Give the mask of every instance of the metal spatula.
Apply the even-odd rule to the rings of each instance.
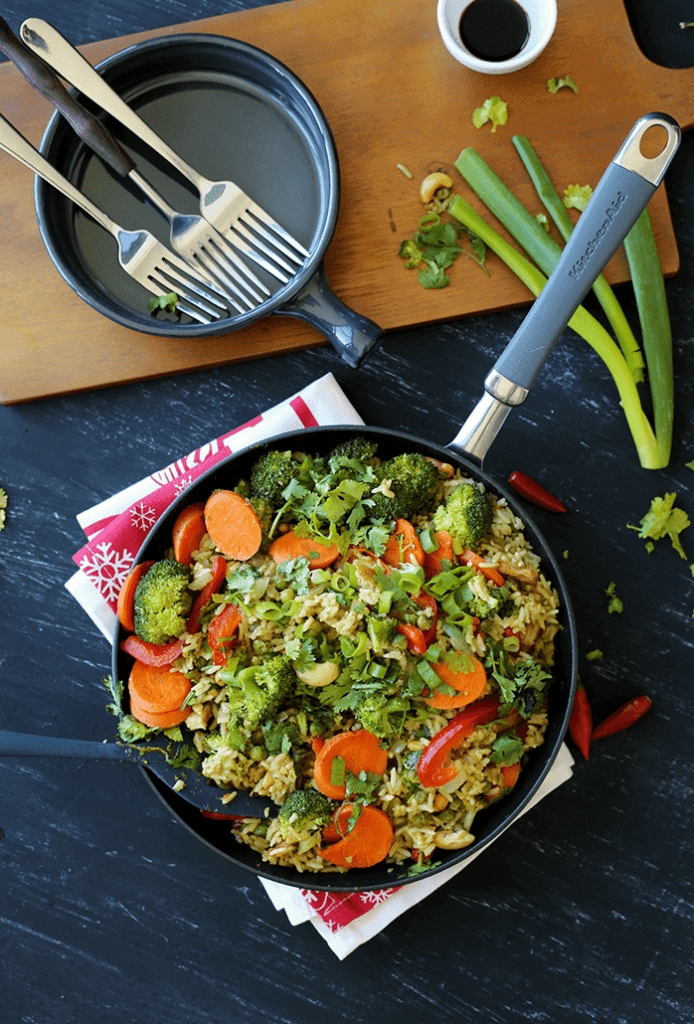
[[[145,230],[128,230],[121,228],[65,178],[0,114],[0,148],[46,180],[114,236],[118,244],[119,262],[125,271],[152,294],[159,296],[174,292],[178,295],[177,309],[199,322],[208,324],[228,315],[224,300],[196,275],[192,268]]]
[[[63,78],[130,130],[188,179],[200,195],[200,214],[220,232],[241,255],[254,261],[282,282],[287,282],[310,253],[272,217],[231,181],[212,181],[204,177],[187,163],[173,150],[131,109],[78,51],[48,21],[29,17],[21,26],[20,34],[23,42]]]

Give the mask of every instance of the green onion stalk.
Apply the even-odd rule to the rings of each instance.
[[[636,385],[643,380],[643,356],[614,294],[604,278],[593,286],[619,342],[619,347],[599,322],[581,305],[568,323],[602,358],[614,379],[642,468],[662,469],[668,464],[671,450],[673,405],[672,344],[662,271],[649,220],[644,210],[625,243],[644,338],[643,342],[653,402],[655,432],[644,412]],[[474,150],[467,148],[460,154],[455,166],[473,190],[538,266],[532,264],[504,239],[468,204],[457,195],[449,206],[447,211],[481,238],[537,296],[557,263],[562,250]],[[517,135],[514,142],[543,202],[566,240],[574,227],[563,205],[527,140]]]
[[[622,352],[604,328],[584,307],[580,306],[569,321],[569,326],[601,356],[613,377],[641,465],[645,468],[659,468],[657,446],[653,430],[642,408],[636,385]],[[448,212],[473,232],[502,259],[537,298],[548,278],[503,238],[460,196],[456,196],[448,208]]]

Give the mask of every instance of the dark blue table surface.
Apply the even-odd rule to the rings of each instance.
[[[632,729],[594,746],[588,763],[578,755],[573,778],[509,830],[460,875],[341,962],[308,924],[294,928],[273,908],[258,882],[200,842],[156,799],[142,775],[121,764],[9,759],[0,762],[0,1005],[7,1024],[99,1024],[356,1021],[409,1022],[678,1024],[694,1020],[692,859],[694,528],[682,534],[687,561],[662,540],[651,555],[627,523],[637,524],[655,496],[676,491],[678,505],[694,516],[694,417],[694,315],[694,140],[687,136],[666,179],[682,263],[680,274],[667,282],[676,372],[675,440],[670,468],[654,472],[640,470],[611,378],[597,355],[567,331],[526,404],[509,418],[484,467],[500,481],[517,468],[549,483],[569,508],[563,517],[532,509],[552,548],[570,552],[564,566],[578,621],[582,674],[598,719],[633,694],[649,693],[654,709]],[[483,378],[524,315],[520,310],[391,334],[363,369],[350,371],[327,345],[301,353],[1,409],[0,485],[9,493],[7,527],[0,535],[0,722],[4,729],[101,740],[113,736],[100,679],[109,671],[109,646],[65,588],[81,538],[75,514],[330,371],[367,421],[447,443],[480,396]],[[16,32],[26,16],[46,16],[77,44],[261,5],[254,1],[173,0],[37,3],[27,10],[13,2],[2,13]],[[694,36],[677,27],[691,15],[685,2],[629,0],[636,36],[652,60],[671,66],[694,66]],[[613,580],[625,606],[622,615],[608,615],[605,588]],[[619,292],[633,318],[629,290]],[[585,659],[597,647],[603,659]]]

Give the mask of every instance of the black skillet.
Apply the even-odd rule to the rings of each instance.
[[[565,325],[654,193],[679,145],[681,134],[676,123],[666,115],[652,113],[637,121],[597,187],[549,281],[486,380],[484,396],[452,442],[446,447],[400,432],[371,427],[360,427],[358,432],[377,440],[382,458],[403,451],[415,451],[452,464],[502,498],[525,524],[525,534],[541,561],[544,574],[558,591],[561,613],[553,683],[549,689],[549,724],[544,745],[533,752],[512,794],[482,812],[475,821],[476,842],[464,850],[443,852],[432,868],[418,877],[425,877],[461,863],[487,845],[514,821],[537,793],[557,757],[567,730],[577,682],[577,639],[570,598],[558,563],[534,522],[509,491],[487,476],[481,468],[482,460],[511,407],[523,402]],[[147,770],[159,796],[195,834],[235,864],[261,876],[295,886],[335,892],[370,891],[413,882],[401,870],[384,865],[351,871],[345,875],[307,875],[265,863],[248,847],[234,842],[227,823],[207,818],[172,787],[169,777],[154,763]],[[233,487],[238,480],[247,477],[252,464],[261,452],[273,446],[325,453],[356,430],[352,427],[320,427],[284,434],[229,457],[202,476],[178,497],[151,531],[135,560],[160,559],[170,547],[174,520],[184,505],[204,499],[216,487]],[[119,624],[114,635],[112,670],[114,679],[126,680],[133,661],[120,648],[125,633]],[[659,157],[646,159],[641,153],[642,136],[655,124],[666,131],[667,141]]]
[[[119,267],[112,239],[71,203],[39,178],[35,185],[35,202],[40,232],[53,263],[70,286],[97,311],[128,328],[159,336],[200,338],[239,330],[270,314],[298,317],[319,330],[351,366],[358,366],[382,337],[382,328],[345,305],[329,287],[323,260],[337,223],[340,189],[338,158],[331,130],[313,95],[287,67],[267,53],[245,42],[215,35],[182,34],[143,41],[109,57],[97,66],[100,76],[188,163],[212,180],[232,180],[284,226],[311,254],[284,286],[256,265],[251,267],[273,294],[253,310],[233,315],[209,325],[178,321],[169,313],[148,314],[145,292]],[[63,116],[57,112],[49,121],[39,151],[74,184],[123,227],[147,229],[167,245],[169,224],[152,209],[131,181],[110,169],[79,139]],[[199,214],[198,197],[190,184],[131,131],[109,116],[101,117],[141,173],[181,214]],[[29,58],[41,57],[68,82],[79,82],[69,45],[47,22],[30,18],[22,25],[22,42],[5,50],[33,85],[53,102],[57,99],[42,87],[41,77],[25,67]],[[87,76],[78,98],[91,112],[100,113],[88,97],[91,70],[84,61],[78,74]]]

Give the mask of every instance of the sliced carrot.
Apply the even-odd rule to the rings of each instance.
[[[334,865],[349,868],[367,868],[379,863],[387,857],[393,841],[393,826],[387,814],[373,805],[367,805],[362,808],[358,819],[350,832],[346,836],[325,849],[319,851],[321,856]],[[340,814],[351,813],[352,805],[347,804]]]
[[[488,565],[480,555],[466,548],[458,557],[461,563],[470,565],[477,569],[489,580],[498,586],[503,586],[505,582],[504,578],[498,570],[493,565]]]
[[[166,644],[159,644],[143,641],[135,634],[131,634],[120,644],[120,648],[137,660],[150,666],[159,667],[171,665],[182,654],[182,644],[180,638]]]
[[[131,633],[135,632],[134,617],[134,596],[138,583],[147,571],[154,565],[154,561],[145,561],[134,567],[126,579],[119,594],[117,602],[117,617],[124,629]]]
[[[169,729],[181,724],[187,718],[191,711],[190,706],[183,709],[175,709],[167,712],[159,713],[153,713],[145,710],[139,705],[131,699],[130,704],[130,709],[132,714],[136,719],[144,724],[154,728]]]
[[[199,549],[206,532],[204,513],[205,505],[201,502],[196,502],[183,509],[176,519],[173,529],[173,542],[174,556],[177,562],[189,565],[192,559],[193,552]]]
[[[216,547],[229,558],[246,562],[259,550],[262,540],[262,530],[258,516],[250,504],[239,494],[230,490],[219,490],[212,493],[205,503],[204,515],[207,531]]]
[[[396,567],[404,563],[409,563],[419,566],[423,566],[425,557],[423,548],[412,523],[403,518],[397,518],[395,522],[394,532],[388,538],[382,558],[388,565]]]
[[[131,703],[135,702],[138,707],[151,714],[164,714],[181,707],[191,688],[191,682],[183,673],[170,671],[168,667],[158,667],[147,665],[139,661],[135,661],[130,673],[128,684]]]
[[[446,531],[440,531],[435,533],[435,538],[438,543],[438,549],[432,552],[426,552],[424,558],[424,567],[426,579],[430,579],[434,576],[442,572],[442,563],[445,559],[451,563],[451,567],[455,565],[455,554],[454,554],[452,537],[450,533]]]
[[[466,672],[456,671],[444,661],[431,666],[443,682],[455,690],[456,694],[433,693],[423,696],[424,701],[430,706],[440,710],[444,710],[462,707],[478,699],[484,691],[487,681],[486,671],[482,663],[471,655],[469,657],[470,670]]]
[[[344,799],[346,795],[346,785],[330,783],[333,758],[340,756],[344,760],[345,770],[357,775],[363,770],[378,775],[383,775],[386,769],[388,756],[386,751],[380,748],[378,737],[365,730],[341,732],[328,740],[317,753],[314,771],[314,778],[316,786],[323,794],[333,799]]]
[[[294,531],[289,531],[272,542],[269,549],[269,553],[276,563],[303,557],[307,559],[310,568],[325,568],[333,563],[339,557],[339,549],[331,544],[320,543],[311,537],[297,537]]]
[[[242,620],[241,612],[236,605],[229,604],[224,607],[222,611],[211,620],[208,631],[208,643],[213,652],[213,664],[226,666],[229,651],[239,642],[236,633]]]

